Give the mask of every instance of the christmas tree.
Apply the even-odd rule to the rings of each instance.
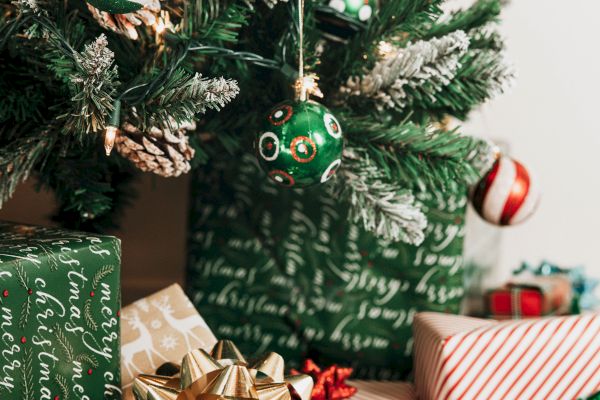
[[[3,0],[0,28],[0,203],[8,200],[21,181],[35,175],[41,187],[53,189],[60,203],[60,222],[95,230],[113,224],[122,205],[132,199],[128,183],[138,170],[173,178],[225,154],[231,163],[242,162],[239,153],[254,151],[271,177],[283,184],[290,176],[295,183],[323,181],[331,195],[350,205],[349,218],[384,239],[420,244],[428,221],[414,195],[428,188],[442,190],[449,185],[473,183],[494,156],[489,144],[446,128],[449,116],[464,120],[472,109],[504,90],[514,76],[503,56],[503,42],[494,27],[500,12],[500,0],[478,0],[469,8],[444,16],[441,0],[321,0],[317,1],[237,0],[97,0],[91,1]],[[310,96],[321,104],[305,103],[317,107],[331,136],[344,133],[339,145],[331,146],[331,156],[310,164],[317,148],[312,138],[296,138],[291,156],[301,158],[301,167],[290,171],[268,164],[280,141],[275,128],[265,138],[264,116],[276,103],[296,96]],[[276,119],[300,103],[291,102],[270,115]]]

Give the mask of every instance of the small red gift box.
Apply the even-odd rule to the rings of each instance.
[[[550,277],[534,277],[526,279],[513,280],[503,287],[490,291],[487,296],[487,307],[489,316],[496,319],[515,319],[533,317],[538,317],[546,315],[561,315],[569,313],[572,299],[572,288],[568,279],[561,276],[554,276]]]

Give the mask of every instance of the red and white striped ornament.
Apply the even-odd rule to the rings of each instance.
[[[504,226],[518,224],[532,215],[536,209],[540,196],[537,186],[527,169],[521,163],[506,156],[500,156],[495,162],[491,169],[481,180],[474,189],[472,196],[472,204],[481,217],[491,223]]]

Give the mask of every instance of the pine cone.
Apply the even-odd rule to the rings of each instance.
[[[191,168],[190,161],[194,156],[195,151],[189,144],[186,130],[195,130],[195,123],[180,124],[174,131],[164,130],[154,127],[144,133],[127,121],[122,127],[122,132],[116,139],[116,148],[119,154],[133,162],[138,169],[145,172],[151,172],[164,177],[176,177],[182,174],[189,172]]]
[[[124,14],[113,14],[99,10],[88,3],[87,6],[95,20],[103,27],[123,35],[133,40],[137,40],[139,36],[136,27],[141,25],[152,26],[156,25],[161,11],[160,0],[138,0],[137,2],[144,5],[141,9],[132,13]]]

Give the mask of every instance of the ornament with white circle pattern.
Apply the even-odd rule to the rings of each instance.
[[[337,41],[344,42],[355,33],[363,29],[377,10],[377,0],[331,0],[324,6],[319,6],[315,8],[315,13],[318,23],[318,28],[322,31],[324,36],[332,40]]]
[[[471,200],[474,207],[481,217],[492,224],[503,226],[514,225],[524,221],[534,213],[539,202],[540,194],[537,185],[528,170],[521,163],[506,156],[499,156],[489,172],[487,172],[474,189]]]
[[[325,182],[331,178],[341,164],[343,145],[342,129],[335,116],[331,114],[327,108],[314,101],[287,101],[277,105],[269,112],[262,131],[257,135],[255,143],[258,158],[261,166],[272,180],[282,186],[298,188]]]

